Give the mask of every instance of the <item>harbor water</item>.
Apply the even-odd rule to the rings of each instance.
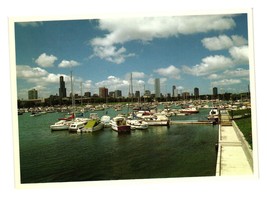
[[[59,131],[51,132],[49,126],[57,121],[58,118],[64,116],[64,114],[55,112],[33,117],[28,113],[18,116],[19,126],[20,174],[22,184],[31,183],[87,181],[112,180],[133,179],[165,178],[215,176],[217,152],[215,148],[218,138],[218,125],[179,124],[167,126],[151,126],[146,130],[135,130],[126,135],[119,135],[110,128],[105,128],[101,131],[90,133],[70,133],[67,131]],[[209,109],[201,109],[198,114],[186,116],[174,116],[170,118],[173,120],[202,120],[206,119]],[[117,112],[109,110],[109,114],[115,115]],[[103,115],[105,111],[99,111],[99,116]],[[85,116],[88,116],[90,112],[86,112]]]

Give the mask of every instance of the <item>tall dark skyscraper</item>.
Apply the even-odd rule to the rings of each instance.
[[[194,93],[195,99],[198,99],[199,97],[199,88],[195,87],[194,89]]]
[[[65,86],[64,77],[62,76],[60,76],[60,82],[59,95],[61,98],[66,97],[66,90]]]
[[[218,92],[218,88],[217,87],[213,87],[213,97],[216,98],[217,98]]]

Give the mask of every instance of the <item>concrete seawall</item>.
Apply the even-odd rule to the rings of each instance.
[[[235,122],[231,121],[227,111],[221,111],[221,121],[219,126],[218,147],[218,151],[216,169],[216,176],[230,176],[253,175],[253,161],[252,152],[242,133],[237,126]]]

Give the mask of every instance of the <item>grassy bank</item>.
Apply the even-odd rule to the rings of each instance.
[[[245,138],[250,145],[252,149],[252,126],[251,119],[250,110],[237,110],[239,111],[234,111],[234,114],[235,116],[242,115],[242,117],[237,119],[234,119],[237,125],[242,132]]]

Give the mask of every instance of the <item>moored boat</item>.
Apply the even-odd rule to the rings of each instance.
[[[127,126],[126,119],[126,118],[121,116],[118,116],[114,117],[114,118],[110,120],[110,124],[111,128],[119,133],[129,133],[131,132],[131,128],[128,124]]]
[[[132,128],[130,129],[147,129],[148,127],[148,123],[142,120],[128,120],[126,121],[127,125],[128,125]]]
[[[186,113],[190,114],[199,113],[199,112],[198,108],[194,107],[190,107],[188,108],[182,109],[181,108],[180,113]]]
[[[208,116],[208,120],[209,120],[213,121],[217,123],[219,120],[219,116],[220,112],[218,108],[212,108],[210,111]]]
[[[51,132],[52,131],[67,130],[68,130],[71,123],[72,123],[71,121],[61,120],[55,123],[56,124],[50,125]]]
[[[77,129],[77,132],[93,132],[98,131],[104,128],[104,124],[98,119],[98,120],[91,119],[93,120],[89,120],[86,125],[82,128]]]
[[[147,122],[149,126],[169,126],[170,122],[170,119],[165,115],[160,113],[156,113],[152,115],[146,115],[142,116],[142,119],[146,122]]]

